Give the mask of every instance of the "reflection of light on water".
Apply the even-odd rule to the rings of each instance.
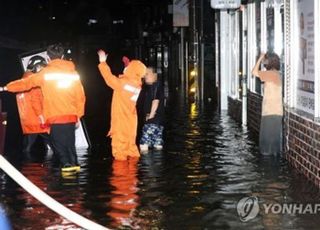
[[[203,175],[199,174],[201,175],[188,175],[187,178],[196,179],[200,179],[209,177],[207,176],[209,175],[201,174]]]
[[[190,107],[190,118],[192,119],[196,117],[197,117],[198,113],[196,103],[192,103]]]

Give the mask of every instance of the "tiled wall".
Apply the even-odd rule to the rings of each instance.
[[[320,124],[315,122],[310,118],[306,118],[306,115],[303,116],[296,111],[292,112],[287,112],[286,110],[285,115],[285,126],[284,124],[285,131],[284,131],[285,156],[289,163],[305,176],[318,187],[320,188]]]
[[[234,119],[239,122],[242,122],[242,101],[237,100],[230,97],[228,97],[228,114]]]
[[[248,91],[248,99],[247,118],[247,124],[249,129],[256,134],[259,134],[260,123],[261,119],[261,112],[262,100],[262,96],[252,92]]]

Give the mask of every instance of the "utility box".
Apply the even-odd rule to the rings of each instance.
[[[241,0],[211,0],[211,7],[214,9],[234,9],[239,8],[241,4]]]

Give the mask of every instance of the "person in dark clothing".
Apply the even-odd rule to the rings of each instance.
[[[157,79],[157,75],[153,67],[148,67],[145,77],[145,84],[143,88],[141,93],[143,98],[143,110],[142,108],[143,115],[144,125],[143,123],[142,133],[140,141],[140,148],[141,152],[146,152],[150,148],[154,148],[160,151],[163,147],[163,140],[162,136],[164,127],[163,128],[164,112],[164,96],[163,89],[160,83]]]

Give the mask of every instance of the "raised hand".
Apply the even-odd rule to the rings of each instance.
[[[99,57],[99,61],[102,62],[106,62],[108,54],[107,55],[105,51],[101,49],[102,50],[100,50],[97,52]]]

